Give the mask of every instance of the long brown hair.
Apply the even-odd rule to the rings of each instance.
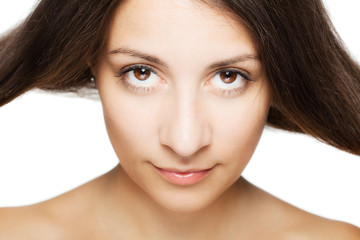
[[[215,5],[236,18],[248,27],[258,48],[258,52],[272,89],[273,101],[268,118],[268,124],[286,130],[305,133],[340,149],[360,155],[360,67],[349,55],[334,28],[326,12],[321,0],[201,0],[207,4]],[[25,22],[0,40],[0,107],[32,88],[60,91],[76,91],[82,88],[94,87],[90,81],[91,72],[88,63],[95,64],[105,49],[110,24],[120,0],[85,1],[75,0],[42,0]]]

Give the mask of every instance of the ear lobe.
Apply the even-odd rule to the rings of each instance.
[[[92,62],[87,62],[87,66],[88,66],[90,71],[90,75],[88,77],[90,83],[89,83],[91,87],[97,89],[96,76],[96,72],[93,64],[90,63]]]
[[[92,65],[89,61],[87,64],[89,66],[90,70],[90,74],[89,79],[95,88],[97,89],[96,74],[97,76],[97,74],[93,65],[93,63]]]
[[[87,62],[87,64],[90,69],[92,77],[96,76],[96,73],[94,65],[90,62]]]
[[[270,104],[270,108],[273,109],[279,110],[279,108],[277,104],[272,100],[271,100]]]

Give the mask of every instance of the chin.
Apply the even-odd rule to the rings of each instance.
[[[193,186],[190,188],[174,189],[166,191],[159,192],[151,194],[154,201],[161,207],[171,212],[178,213],[192,213],[200,211],[208,207],[213,203],[214,203],[221,193],[216,193],[212,187],[211,192],[207,192],[203,189],[201,189]]]
[[[193,213],[198,212],[204,209],[210,205],[212,201],[204,201],[204,199],[199,197],[199,199],[189,199],[186,201],[170,201],[172,202],[166,201],[158,202],[159,205],[168,211],[176,213]]]

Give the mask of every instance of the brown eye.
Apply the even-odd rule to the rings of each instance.
[[[221,72],[220,75],[221,80],[225,83],[229,84],[233,82],[237,79],[237,75],[239,75],[235,72],[225,71],[226,72]]]
[[[135,77],[139,80],[143,81],[148,79],[150,77],[151,73],[152,72],[148,69],[144,68],[137,68],[133,70],[134,72]]]

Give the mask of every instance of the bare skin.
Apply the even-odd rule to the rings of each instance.
[[[2,209],[0,213],[0,239],[114,239],[187,240],[210,239],[214,240],[251,239],[292,239],[359,239],[359,230],[353,226],[319,218],[289,205],[253,186],[240,176],[255,150],[263,130],[271,100],[270,86],[264,74],[255,45],[246,27],[222,12],[191,0],[129,0],[119,7],[110,30],[108,48],[96,66],[91,65],[103,106],[106,125],[110,139],[121,165],[103,176],[61,196],[45,202],[22,208]],[[201,171],[212,168],[210,174],[201,181],[184,186],[164,179],[158,168],[179,172]]]
[[[131,194],[126,187],[117,193],[124,195],[118,203],[111,202],[113,178],[120,178],[125,182],[130,180],[119,166],[110,172],[74,190],[55,198],[42,203],[24,207],[0,209],[0,239],[17,240],[25,239],[29,240],[86,239],[92,240],[123,239],[147,239],[151,240],[182,239],[192,240],[205,239],[219,240],[224,239],[232,240],[245,239],[289,239],[293,240],[302,239],[325,239],[329,240],[334,239],[360,239],[360,229],[349,224],[324,219],[298,209],[276,198],[254,186],[241,177],[231,188],[239,188],[238,195],[232,196],[234,201],[229,202],[229,211],[221,211],[215,216],[208,216],[207,221],[202,222],[194,221],[192,227],[190,235],[182,235],[190,225],[181,230],[181,219],[168,219],[168,221],[143,223],[134,221],[134,210],[139,209],[143,210],[143,206],[133,203],[130,209],[125,196]],[[205,224],[209,228],[203,228]]]

